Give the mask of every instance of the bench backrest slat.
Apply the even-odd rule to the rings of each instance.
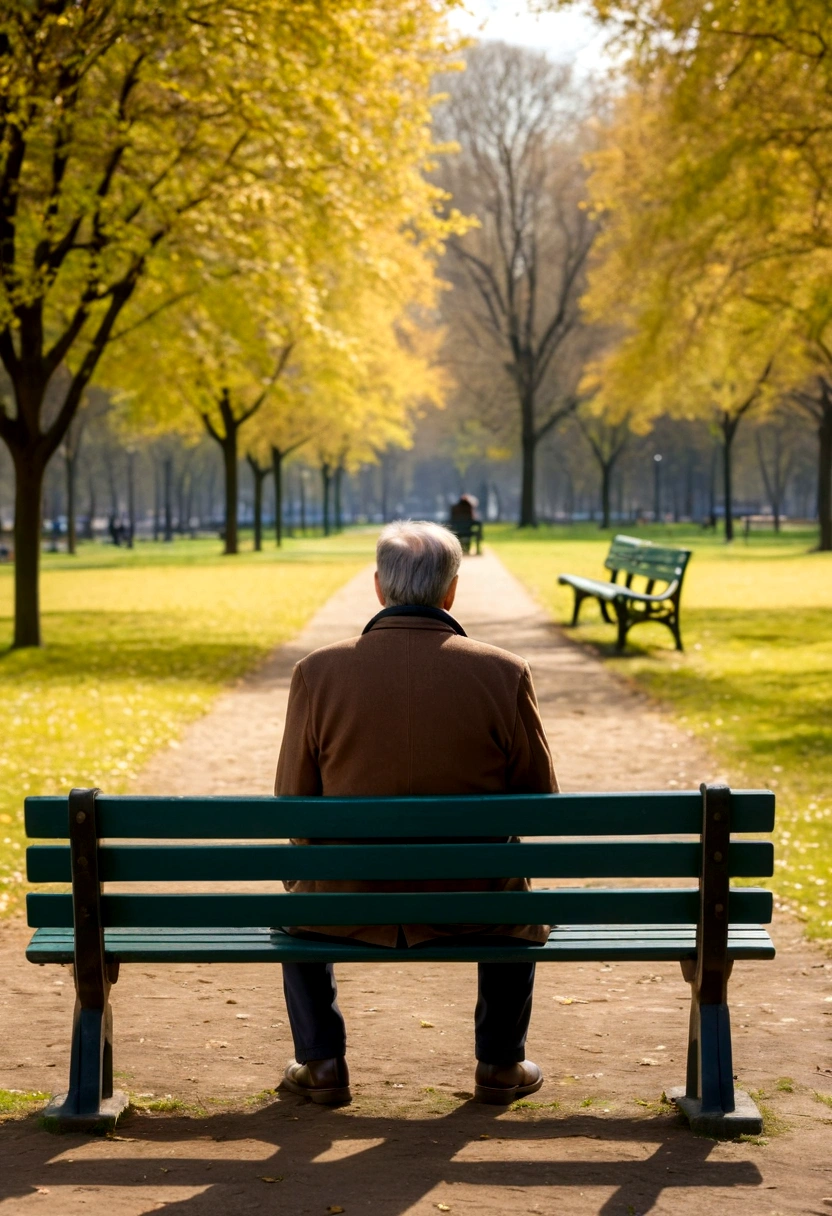
[[[102,924],[108,928],[176,927],[181,928],[425,923],[442,924],[473,923],[496,924],[692,924],[699,918],[699,889],[564,889],[546,891],[477,893],[472,892],[348,894],[106,894],[101,897]],[[73,924],[72,896],[37,892],[27,897],[28,924],[32,927],[63,928]],[[741,888],[730,891],[728,920],[745,924],[771,922],[773,896],[767,890]]]
[[[613,540],[604,564],[606,569],[613,571],[625,571],[629,576],[637,575],[649,580],[659,580],[669,583],[682,579],[692,551],[686,549],[659,545],[622,535],[617,535]]]
[[[271,844],[197,845],[105,845],[99,848],[99,872],[102,882],[227,881],[277,881],[285,879],[440,879],[497,878],[520,874],[533,878],[696,878],[701,870],[701,844],[693,841],[594,841],[582,842],[499,844],[370,844],[343,846],[312,845],[304,848]],[[30,846],[27,855],[27,878],[32,883],[71,882],[70,850],[68,845]],[[767,877],[773,874],[773,845],[767,841],[733,841],[728,854],[729,874],[734,877]]]
[[[574,793],[550,795],[378,798],[162,797],[98,796],[95,805],[101,839],[203,840],[282,840],[292,837],[391,839],[419,836],[435,838],[514,835],[571,837],[700,834],[702,811],[701,795],[694,790],[624,793]],[[732,832],[771,832],[774,824],[775,795],[768,791],[732,791]],[[31,797],[26,799],[26,831],[32,839],[67,839],[68,809],[66,797]]]

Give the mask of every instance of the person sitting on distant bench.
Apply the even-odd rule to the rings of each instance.
[[[556,792],[556,779],[527,662],[515,655],[468,638],[452,614],[462,553],[459,542],[445,527],[429,522],[398,522],[385,527],[378,542],[375,587],[382,608],[359,636],[315,651],[295,666],[275,784],[276,796],[318,795],[344,797],[459,795]],[[525,1045],[531,1010],[535,963],[531,948],[528,961],[512,964],[480,963],[475,1025],[476,1099],[505,1105],[540,1088],[543,1080],[539,1066],[525,1060]],[[331,963],[283,963],[284,987],[296,1058],[286,1069],[281,1087],[322,1104],[350,1101],[344,1020],[340,1012]],[[300,931],[303,935],[356,940],[377,946],[410,947],[472,935],[493,943],[520,938],[531,947],[548,940],[548,925],[434,926],[424,924],[343,927]],[[527,878],[404,882],[286,881],[287,890],[299,892],[397,890],[529,890]],[[419,837],[419,822],[413,822],[413,837]]]
[[[453,503],[450,509],[450,520],[453,522],[474,520],[476,517],[477,500],[467,494],[462,494],[457,502]]]
[[[479,554],[482,527],[477,514],[478,500],[473,496],[466,494],[462,494],[457,502],[451,505],[449,517],[450,530],[456,534],[460,542],[464,554],[469,554],[471,541],[473,535],[477,535],[477,550]]]

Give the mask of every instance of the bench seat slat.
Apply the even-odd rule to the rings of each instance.
[[[404,950],[372,947],[347,941],[342,944],[322,943],[260,929],[231,932],[226,930],[186,932],[180,929],[149,931],[107,930],[105,934],[107,961],[148,963],[255,962],[307,961],[426,963],[442,961],[474,962],[482,959],[506,962],[527,961],[531,952],[536,961],[582,960],[639,961],[674,961],[695,956],[695,925],[675,926],[672,933],[642,925],[623,926],[600,934],[593,926],[571,925],[556,927],[543,947],[517,945],[486,947],[473,945],[431,946]],[[37,963],[72,962],[72,930],[38,929],[27,950],[28,960]],[[729,932],[729,959],[773,959],[774,947],[763,926],[738,925]]]
[[[112,936],[114,942],[140,942],[157,938],[167,941],[181,940],[190,942],[239,941],[258,940],[272,930],[261,928],[238,929],[222,928],[186,929],[185,928],[107,929],[106,933]],[[593,925],[559,925],[552,933],[565,933],[579,929],[586,940],[604,941],[608,938],[616,941],[631,938],[641,939],[646,935],[652,940],[666,939],[671,942],[695,926],[673,924]],[[72,948],[73,929],[64,927],[59,929],[36,929],[32,940],[55,942],[60,941]],[[758,924],[733,924],[729,930],[733,940],[768,938],[768,931]]]
[[[617,836],[701,834],[701,794],[694,790],[625,793],[573,793],[554,795],[511,795],[416,798],[328,798],[216,797],[148,798],[140,796],[98,796],[96,806],[102,839],[204,840],[278,840],[294,837],[365,838],[470,837],[473,824],[482,836]],[[68,832],[68,806],[66,797],[46,796],[26,799],[26,832],[31,839],[66,839]],[[732,831],[737,832],[771,832],[774,824],[775,795],[768,791],[732,791]]]
[[[594,889],[566,888],[546,891],[478,893],[469,892],[340,894],[106,894],[101,897],[102,921],[105,927],[183,926],[342,925],[418,923],[477,923],[488,924],[591,923],[612,924],[641,922],[690,923],[698,918],[699,889]],[[27,896],[28,923],[32,927],[65,927],[72,924],[72,897],[68,894],[33,893]],[[772,893],[754,888],[737,888],[730,893],[729,920],[769,923],[772,913]]]
[[[576,587],[600,599],[610,602],[619,598],[634,602],[651,604],[662,603],[671,599],[678,587],[678,580],[670,581],[669,586],[660,592],[649,594],[626,587],[622,584],[595,580],[568,575],[559,575],[559,584]]]
[[[669,586],[660,592],[649,594],[629,589],[625,585],[564,574],[557,579],[561,585],[573,586],[598,598],[610,602],[618,598],[645,603],[660,603],[670,599],[678,588],[678,580],[671,580]]]
[[[108,845],[99,849],[99,874],[103,882],[165,881],[270,881],[286,879],[409,879],[498,878],[520,873],[533,878],[646,878],[697,877],[701,869],[701,844],[688,841],[662,842],[620,841],[504,844],[455,844],[311,846],[300,849],[291,845],[251,844],[215,845]],[[71,882],[70,846],[66,845],[35,845],[27,850],[27,877],[30,882]],[[729,852],[729,875],[736,877],[765,877],[773,874],[773,845],[765,841],[732,842]]]

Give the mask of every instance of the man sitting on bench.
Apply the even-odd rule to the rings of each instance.
[[[359,636],[315,651],[295,666],[275,786],[277,796],[349,796],[456,795],[557,792],[557,783],[527,663],[513,654],[469,639],[451,613],[462,555],[459,541],[443,527],[427,522],[397,522],[383,529],[377,547],[376,592],[382,608]],[[479,995],[475,1012],[476,1098],[503,1105],[541,1088],[542,1071],[524,1056],[531,1009],[535,964],[531,949],[528,962],[514,964],[479,963]],[[284,987],[296,1058],[287,1067],[281,1087],[326,1105],[350,1101],[344,1021],[339,1008],[332,964],[283,963]],[[533,945],[546,943],[550,927],[534,925],[477,926],[379,925],[302,930],[305,936],[349,938],[378,946],[411,947],[470,934],[500,944],[507,936]],[[410,882],[291,881],[285,884],[290,891],[457,890],[528,890],[527,878]]]

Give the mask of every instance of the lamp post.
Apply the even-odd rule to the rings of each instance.
[[[654,522],[658,523],[660,519],[661,503],[661,467],[662,455],[657,453],[653,456],[654,468],[654,506],[653,510],[654,518]]]

